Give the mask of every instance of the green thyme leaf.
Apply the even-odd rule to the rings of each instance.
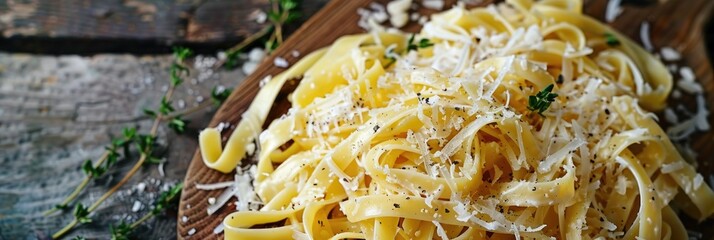
[[[165,115],[166,115],[174,111],[175,110],[172,105],[171,102],[169,102],[165,96],[163,98],[162,96],[161,102],[159,108],[159,112]]]
[[[228,69],[230,70],[236,68],[239,64],[239,57],[240,51],[234,51],[230,52],[226,52],[226,60],[223,66]]]
[[[152,156],[148,156],[145,161],[146,164],[159,164],[163,161],[160,158]]]
[[[551,93],[555,85],[551,84],[539,92],[535,95],[529,96],[528,105],[528,110],[536,112],[542,116],[542,113],[546,111],[558,95],[559,94]]]
[[[152,209],[152,213],[156,214],[160,213],[167,208],[177,203],[178,197],[180,194],[184,183],[179,183],[164,192],[162,192],[154,203],[154,208]]]
[[[111,239],[112,240],[129,240],[129,235],[131,234],[132,230],[131,225],[126,223],[122,221],[117,225],[110,225]]]
[[[614,34],[610,33],[606,33],[604,34],[605,38],[606,44],[613,47],[621,45],[619,40]]]
[[[89,213],[88,208],[83,205],[83,204],[80,203],[76,205],[73,213],[76,219],[79,223],[88,223],[92,222],[91,218],[88,217]]]
[[[180,62],[191,56],[193,53],[190,49],[183,47],[173,47],[174,57]]]
[[[280,0],[280,2],[281,10],[286,11],[292,10],[296,8],[298,5],[297,1],[293,0]]]
[[[435,44],[431,43],[429,39],[424,38],[419,41],[418,47],[421,48],[426,48],[430,47],[434,45]]]
[[[415,34],[412,34],[408,40],[407,47],[407,52],[421,48],[426,48],[430,47],[434,45],[429,39],[423,38],[425,39],[420,39],[419,41],[415,43]]]
[[[223,88],[219,89],[218,87],[214,87],[212,90],[211,95],[211,99],[216,106],[218,106],[225,102],[232,92],[233,88]]]
[[[124,138],[129,140],[134,138],[134,137],[136,134],[136,129],[135,127],[131,127],[129,128],[123,128],[122,133],[123,131]]]
[[[278,12],[273,11],[269,11],[267,14],[269,19],[274,22],[280,22],[280,13]]]
[[[168,126],[176,132],[179,133],[179,134],[184,132],[185,130],[185,128],[189,121],[181,119],[181,116],[177,116],[169,121]]]
[[[143,110],[144,114],[145,114],[152,117],[156,117],[156,112],[152,110],[145,108]]]
[[[141,135],[141,134],[137,136],[136,142],[137,146],[141,152],[146,154],[150,153],[151,149],[154,145],[156,139],[157,138],[149,135]]]
[[[285,23],[290,23],[298,19],[302,16],[300,13],[296,12],[289,12],[287,17],[284,22]]]
[[[92,159],[88,159],[82,164],[81,168],[82,170],[86,175],[91,177],[94,176],[94,169],[93,164],[91,160]]]

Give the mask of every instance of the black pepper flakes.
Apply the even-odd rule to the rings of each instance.
[[[400,205],[396,203],[395,203],[392,205],[396,208],[400,208]]]

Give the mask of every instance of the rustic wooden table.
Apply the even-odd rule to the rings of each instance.
[[[241,71],[213,70],[210,66],[216,51],[231,46],[262,27],[250,18],[256,9],[266,9],[268,0],[40,0],[0,0],[0,239],[44,239],[72,219],[71,213],[43,217],[41,213],[60,202],[83,178],[79,165],[87,159],[96,159],[111,137],[119,134],[123,126],[138,126],[145,133],[151,121],[141,119],[143,108],[156,106],[168,83],[168,68],[172,57],[166,55],[172,45],[185,45],[205,55],[190,60],[192,75],[178,91],[174,102],[177,109],[188,108],[208,99],[210,90],[215,86],[234,87],[246,77]],[[179,136],[163,126],[159,134],[165,161],[162,175],[157,165],[146,166],[118,193],[102,205],[93,217],[95,221],[81,226],[66,236],[82,235],[90,239],[106,239],[109,235],[109,224],[134,220],[147,212],[158,191],[183,179],[196,147],[197,134],[211,119],[214,111],[206,110],[190,116],[187,133]],[[176,239],[176,212],[170,211],[142,226],[134,237],[142,239]],[[127,171],[135,159],[123,159],[106,177],[94,182],[79,196],[79,201],[86,204],[92,202]],[[328,0],[303,0],[301,7],[303,17],[288,29],[293,29],[323,6]],[[614,24],[630,36],[637,36],[638,28],[625,28],[621,25],[644,14],[647,10],[630,9]],[[684,26],[683,34],[691,26],[677,21],[661,26]],[[597,15],[602,17],[603,1],[598,1]],[[703,64],[706,81],[711,85],[711,76]],[[656,37],[653,42],[660,47],[663,43]],[[692,54],[701,48],[686,48]],[[703,33],[712,35],[711,26]],[[686,37],[678,38],[678,42],[686,41]]]
[[[0,114],[0,239],[45,239],[74,218],[70,212],[44,217],[42,213],[64,199],[85,176],[79,166],[87,159],[97,159],[113,136],[120,135],[122,127],[135,126],[146,133],[152,121],[143,118],[143,107],[155,108],[169,83],[168,71],[172,58],[168,53],[171,45],[185,45],[204,54],[188,61],[193,73],[175,93],[174,107],[181,110],[209,100],[211,89],[217,86],[234,87],[246,77],[241,70],[216,70],[211,67],[217,51],[231,46],[262,27],[252,19],[251,12],[268,7],[268,0],[191,0],[123,1],[47,0],[25,1],[0,0]],[[67,234],[67,239],[80,235],[90,239],[109,239],[109,224],[135,220],[148,212],[157,192],[182,180],[197,145],[197,132],[208,124],[215,109],[208,109],[186,117],[191,121],[185,134],[178,135],[163,125],[159,132],[160,145],[164,147],[164,165],[147,165],[120,191],[103,204],[93,216],[94,221]],[[134,236],[140,239],[176,239],[176,212],[172,210],[143,225]],[[122,177],[135,161],[136,157],[122,160],[105,177],[93,182],[79,197],[79,203],[90,204]],[[302,18],[288,28],[293,29],[324,5],[328,0],[305,0],[301,5]]]

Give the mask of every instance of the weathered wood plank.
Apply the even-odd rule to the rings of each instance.
[[[151,123],[147,120],[134,121],[141,116],[143,107],[155,107],[168,84],[168,70],[171,56],[141,57],[126,55],[99,55],[91,57],[65,56],[57,57],[0,53],[0,167],[0,239],[44,239],[72,219],[72,213],[43,217],[41,213],[60,202],[82,180],[83,174],[78,168],[85,159],[96,159],[109,142],[110,136],[119,134],[122,126],[138,126],[145,133]],[[208,121],[213,114],[207,110],[188,117],[192,121],[186,135],[177,135],[163,126],[159,135],[166,152],[165,177],[160,176],[157,165],[145,167],[118,193],[100,207],[94,218],[95,222],[82,226],[69,234],[68,238],[79,235],[95,239],[108,239],[108,225],[122,220],[132,221],[144,214],[161,188],[182,180],[196,145],[197,133]],[[200,58],[193,66],[199,68],[177,91],[174,106],[179,110],[207,100],[212,87],[219,85],[232,86],[240,82],[245,76],[239,71],[214,71],[207,65],[216,59]],[[141,239],[175,239],[176,216],[175,211],[146,224],[137,232]],[[89,189],[80,195],[79,201],[87,204],[96,199],[123,175],[137,158],[123,159],[108,177],[91,184]],[[137,186],[142,181],[146,186],[144,193],[138,193]],[[131,207],[139,201],[141,210],[133,212]]]
[[[102,0],[97,1],[75,0],[40,0],[34,1],[0,0],[0,51],[7,51],[58,54],[84,54],[114,52],[119,53],[135,53],[144,54],[169,52],[172,44],[188,45],[200,52],[211,53],[229,47],[262,28],[266,23],[258,24],[249,14],[259,10],[267,11],[268,0],[247,0],[243,1],[225,0],[214,1],[198,0],[159,0],[155,1],[143,0],[126,0],[122,1]],[[295,23],[297,25],[321,7],[327,0],[303,1],[300,7],[304,17]]]

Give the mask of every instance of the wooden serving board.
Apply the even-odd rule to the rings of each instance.
[[[714,0],[670,0],[663,3],[654,3],[647,6],[624,6],[625,10],[611,25],[634,40],[640,42],[639,31],[643,21],[649,22],[651,31],[651,40],[656,49],[670,45],[682,53],[683,59],[678,64],[691,66],[698,79],[708,92],[714,92],[714,83],[712,67],[707,56],[704,28],[714,5]],[[356,25],[359,18],[356,12],[358,8],[366,8],[371,1],[343,0],[332,0],[300,28],[268,59],[250,76],[240,84],[226,102],[217,112],[208,127],[214,127],[221,122],[227,122],[233,125],[238,123],[241,115],[247,108],[259,90],[258,82],[267,75],[275,75],[285,70],[274,66],[273,57],[283,57],[293,64],[300,58],[290,55],[293,50],[299,51],[301,56],[318,49],[329,45],[340,36],[365,32]],[[204,239],[222,239],[224,234],[214,234],[213,229],[221,223],[224,217],[235,210],[234,204],[228,204],[212,216],[207,216],[208,198],[218,196],[223,190],[207,191],[195,189],[195,183],[213,183],[233,180],[233,174],[224,174],[206,167],[202,161],[199,151],[196,150],[185,179],[178,217],[177,234],[178,238]],[[704,134],[696,134],[692,140],[694,149],[699,153],[699,172],[708,177],[714,171],[714,130]],[[278,96],[267,122],[286,112],[290,105],[286,98],[287,94],[296,86],[297,82],[291,82],[286,85]],[[584,13],[603,21],[607,0],[585,0]],[[685,217],[684,221],[688,228],[704,232],[708,239],[714,236],[714,229],[705,229],[704,225],[714,226],[711,222],[699,224]],[[695,106],[693,97],[685,95],[681,100],[672,100],[670,104],[684,103],[691,108]],[[714,94],[707,94],[710,112],[714,112]],[[412,24],[402,29],[411,32],[419,31],[420,25]],[[223,137],[230,136],[232,130],[223,131]],[[425,9],[420,9],[421,14],[428,14],[432,12]],[[709,119],[709,123],[714,123],[713,114]],[[188,232],[194,229],[195,233],[189,237]],[[450,6],[456,1],[448,1],[446,6]],[[487,4],[492,1],[482,1],[481,5]],[[375,1],[384,4],[386,0],[379,0]],[[189,220],[182,221],[184,216]],[[243,160],[244,165],[249,161]]]

